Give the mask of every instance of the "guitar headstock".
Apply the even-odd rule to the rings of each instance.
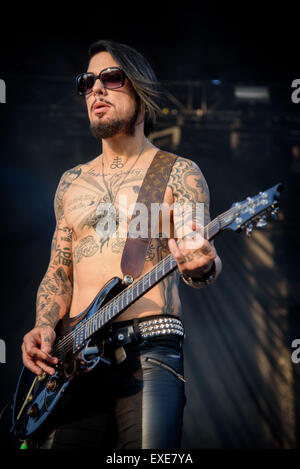
[[[239,202],[234,203],[228,211],[224,215],[220,217],[220,222],[221,228],[236,231],[246,230],[246,234],[250,236],[254,227],[261,228],[267,226],[267,217],[271,216],[274,220],[278,220],[279,202],[280,193],[283,189],[283,183],[279,183],[274,186],[256,195]]]

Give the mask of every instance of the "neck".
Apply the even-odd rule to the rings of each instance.
[[[129,160],[135,158],[140,151],[143,145],[146,147],[146,138],[143,131],[141,132],[136,131],[135,135],[131,136],[125,135],[119,135],[109,139],[102,139],[102,151],[106,161],[109,164],[113,163],[113,160],[117,157],[122,158],[123,165]]]

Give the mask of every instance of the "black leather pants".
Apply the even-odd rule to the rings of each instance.
[[[77,378],[69,388],[56,412],[49,420],[47,428],[39,437],[36,443],[38,448],[71,449],[98,448],[103,450],[116,449],[171,449],[180,448],[183,413],[185,402],[183,370],[182,337],[177,336],[166,336],[147,339],[122,346],[105,342],[104,355],[111,359],[111,365],[99,365],[92,371]]]

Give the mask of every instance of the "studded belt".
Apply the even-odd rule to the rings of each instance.
[[[136,342],[155,337],[163,336],[168,337],[184,337],[185,334],[183,324],[181,320],[177,318],[168,316],[160,317],[156,317],[159,315],[155,315],[155,317],[144,317],[126,321],[114,322],[107,327],[103,339],[104,337],[105,342],[115,345],[124,345],[132,342]]]
[[[174,334],[180,336],[184,336],[184,328],[182,323],[180,319],[167,317],[169,318],[165,318],[153,319],[140,322],[138,325],[142,338],[146,338],[158,336],[163,335]]]

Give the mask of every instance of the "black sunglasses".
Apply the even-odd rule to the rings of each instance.
[[[79,74],[76,78],[77,90],[78,94],[83,96],[88,94],[92,92],[93,87],[97,79],[99,79],[104,87],[108,89],[116,89],[122,87],[124,84],[126,76],[124,72],[121,68],[117,67],[105,68],[107,69],[102,70],[98,76],[93,73],[89,72]]]

